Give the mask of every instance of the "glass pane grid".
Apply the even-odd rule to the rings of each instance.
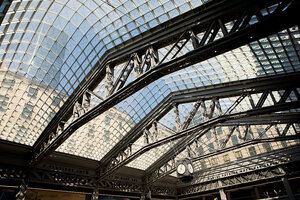
[[[83,79],[85,74],[87,74],[91,68],[107,49],[111,48],[175,16],[173,15],[166,15],[163,13],[180,8],[175,3],[154,1],[147,2],[115,1],[106,3],[92,0],[88,0],[83,3],[78,1],[42,1],[34,0],[32,1],[12,2],[7,14],[0,28],[0,41],[1,43],[0,54],[2,62],[0,68],[5,72],[9,71],[30,80],[34,81],[36,85],[43,85],[47,90],[53,90],[62,97],[65,101]],[[34,113],[32,115],[36,121],[40,121],[35,130],[41,130],[35,133],[34,139],[38,137],[45,126],[53,116],[53,112],[49,112],[48,115],[41,116]],[[51,111],[57,112],[57,108],[53,110],[50,104],[44,104],[48,100],[41,98],[40,104],[34,103],[35,107],[48,112],[47,105]],[[28,145],[32,145],[34,141],[21,142]],[[158,20],[156,24],[151,24],[151,20]],[[154,15],[152,19],[145,16],[150,14]],[[185,12],[192,8],[187,6]],[[3,140],[8,138],[0,136]],[[54,94],[46,92],[50,96]],[[145,109],[141,112],[148,112]],[[22,84],[27,85],[26,81]],[[58,108],[63,105],[61,103]],[[153,108],[153,104],[149,108]],[[14,138],[13,134],[10,138]]]
[[[126,166],[135,168],[143,170],[145,170],[159,158],[164,155],[164,153],[173,148],[171,147],[177,142],[175,141],[160,146],[149,151],[143,154],[128,164]],[[143,138],[139,138],[135,143],[136,148],[143,146],[144,145],[140,145],[143,143]]]
[[[204,1],[186,0],[164,1],[160,0],[142,1],[115,1],[106,3],[99,1],[88,0],[84,3],[77,1],[34,1],[13,2],[0,28],[0,55],[1,61],[0,68],[1,84],[0,101],[1,133],[0,138],[28,145],[32,145],[61,107],[90,70],[107,50],[155,26],[204,3]],[[64,152],[93,159],[99,160],[123,137],[171,92],[198,87],[270,75],[299,71],[299,45],[300,37],[298,25],[296,26],[243,46],[168,75],[152,83],[85,125],[75,132],[58,150]],[[145,153],[127,166],[145,169],[151,165],[165,151],[174,145],[170,143]],[[194,151],[208,153],[219,146],[224,137],[216,139],[211,131],[192,144]],[[173,134],[176,126],[173,110],[160,120],[160,138]],[[263,152],[296,143],[292,141],[285,143],[274,142],[264,146],[254,145],[257,153]],[[240,144],[241,132],[246,130],[242,128],[235,131],[227,145]],[[179,106],[181,124],[192,107],[193,103]],[[236,98],[221,99],[221,107],[223,112],[230,107]],[[243,101],[232,112],[240,112],[250,108],[249,102]],[[105,84],[101,83],[94,92],[104,99]],[[192,122],[190,127],[203,122],[203,118],[199,111]],[[178,55],[183,55],[193,49],[191,42],[188,42]],[[160,59],[164,56],[171,46],[159,49]],[[250,128],[254,136],[264,126],[255,126]],[[221,162],[222,158],[213,161],[208,160],[205,166],[211,166]],[[142,136],[135,144],[137,150],[144,145]],[[244,157],[254,153],[253,148],[251,153],[242,151],[236,155]],[[94,96],[92,100],[94,107],[102,100]],[[121,73],[122,65],[115,68],[116,77]],[[273,105],[269,96],[263,106]],[[256,104],[261,94],[252,97]],[[132,74],[126,84],[135,79]],[[188,155],[187,150],[178,157]],[[279,100],[281,91],[274,97]],[[264,12],[272,12],[274,8],[270,8]],[[164,62],[170,61],[173,53]],[[220,132],[228,131],[222,127]],[[268,135],[276,136],[274,131]],[[222,37],[221,31],[217,37]],[[233,25],[225,24],[228,28]],[[198,34],[200,38],[204,35]],[[258,19],[253,18],[252,22]],[[288,135],[293,131],[289,130]],[[200,146],[204,149],[199,150]]]

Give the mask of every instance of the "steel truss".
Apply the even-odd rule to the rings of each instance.
[[[162,29],[155,29],[150,31],[135,43],[126,45],[117,51],[106,54],[103,58],[90,74],[88,79],[82,83],[57,114],[45,129],[37,141],[34,145],[34,150],[29,164],[33,166],[40,162],[43,158],[51,153],[69,137],[74,132],[83,125],[152,82],[166,75],[194,64],[238,47],[286,28],[299,24],[299,19],[294,17],[297,15],[299,8],[298,2],[290,0],[268,1],[261,2],[257,1],[250,1],[236,0],[234,1],[225,0],[221,1],[214,1],[210,3],[179,17],[172,21],[162,25]],[[103,101],[95,107],[91,108],[90,104],[90,98],[93,90],[103,79],[106,83],[107,95]],[[122,63],[125,63],[122,73],[115,83],[113,81],[113,67]],[[157,51],[168,45],[171,45],[170,51],[165,54],[163,58],[159,60]],[[180,52],[187,43],[192,43],[194,49],[182,55]],[[135,76],[135,80],[126,85],[128,76],[133,72]],[[270,7],[276,7],[273,12],[266,11]],[[73,120],[67,127],[65,124],[69,120]]]
[[[227,152],[251,145],[268,142],[284,141],[300,139],[300,135],[293,135],[291,136],[282,136],[271,138],[261,139],[257,139],[249,141],[244,142],[238,145],[220,149],[215,151],[216,152],[206,154],[205,156],[197,156],[196,152],[194,155],[196,155],[196,156],[191,158],[194,163],[201,160],[210,158],[210,157],[218,155]],[[151,184],[156,181],[167,175],[168,175],[175,171],[175,162],[173,158],[172,160],[165,164],[148,177],[148,184]],[[218,171],[221,173],[228,174],[232,175],[230,171],[228,171],[228,169]],[[221,178],[225,175],[220,175],[216,178]],[[254,158],[252,156],[250,161],[251,163],[255,161],[251,160]],[[216,174],[215,169],[211,169],[215,172],[214,174]],[[241,164],[237,167],[241,168]],[[237,172],[233,173],[237,175]],[[249,167],[249,165],[246,166]],[[260,154],[259,157],[261,156]],[[211,171],[210,169],[209,172]]]
[[[147,169],[146,170],[147,178],[149,183],[153,182],[166,175],[174,171],[175,156],[187,148],[188,152],[191,157],[196,154],[197,150],[193,150],[190,145],[192,145],[197,139],[203,135],[209,130],[213,131],[216,140],[218,140],[216,133],[214,129],[214,125],[208,128],[202,132],[199,132],[184,139],[172,147],[172,149],[167,152]],[[223,122],[216,126],[232,125],[233,126],[229,132],[226,139],[223,144],[216,149],[220,150],[224,149],[231,135],[236,128],[237,130],[239,126],[243,126],[246,122],[246,130],[242,135],[240,132],[240,139],[246,141],[248,134],[248,130],[253,122],[253,118],[250,118],[243,119],[234,119],[229,121]],[[223,116],[232,111],[233,106],[237,106],[245,96],[249,96],[249,101],[253,109],[258,108],[262,106],[266,100],[268,95],[273,96],[272,92],[267,89],[261,93],[262,94],[259,100],[255,106],[252,98],[250,94],[245,93],[241,95],[233,105],[226,112],[222,114],[219,109],[217,116]],[[269,123],[268,130],[271,126],[275,126],[277,130],[278,136],[285,136],[288,130],[292,123],[287,121],[285,128],[281,133],[275,125],[279,123],[271,120],[275,118],[268,118]],[[211,106],[209,114],[204,106],[202,110],[204,120],[208,122],[214,112],[214,106],[215,104],[213,100]],[[278,102],[285,102],[287,98],[290,94],[291,88],[288,88],[283,94]],[[268,115],[255,116],[255,118],[260,119],[267,117],[273,117],[278,114],[274,114]],[[294,123],[298,122],[297,121],[298,114],[295,114],[295,119]],[[272,98],[274,105],[279,103]],[[298,94],[295,94],[297,100],[299,98]],[[253,124],[258,124],[258,123],[255,119]],[[294,127],[295,134],[299,134],[298,133]],[[265,121],[261,120],[259,123],[261,124]],[[176,148],[176,152],[172,150]],[[193,109],[190,114],[194,112]],[[260,134],[262,136],[264,132]],[[293,118],[292,116],[288,116],[292,118]],[[219,97],[216,98],[219,99]]]
[[[82,175],[71,174],[53,171],[35,170],[31,172],[30,181],[35,183],[50,184],[60,185],[65,186],[78,187],[90,189],[94,189],[97,186],[100,190],[112,190],[120,192],[124,192],[141,193],[143,190],[143,188],[140,180],[128,177],[112,176],[106,179],[97,182],[95,176],[91,177]]]
[[[298,174],[300,171],[298,164],[300,160],[300,151],[299,146],[294,146],[284,149],[276,150],[271,152],[262,154],[248,158],[241,159],[237,161],[222,165],[198,171],[194,180],[191,185],[187,186],[183,184],[176,185],[155,185],[148,187],[154,196],[167,196],[171,198],[177,197],[182,198],[200,193],[207,192],[221,188],[225,188],[243,184],[247,184],[258,181],[267,180],[273,178]],[[2,180],[12,180],[21,185],[20,195],[26,194],[26,187],[41,185],[46,189],[53,189],[61,187],[76,191],[80,188],[81,191],[92,191],[97,187],[102,195],[109,191],[114,192],[124,192],[123,194],[131,193],[131,195],[139,196],[145,191],[143,179],[119,175],[112,175],[98,182],[95,174],[89,174],[89,170],[75,168],[63,165],[44,162],[28,174],[23,168],[15,166],[0,165],[0,184]],[[202,160],[212,155],[206,155],[194,159],[194,163],[198,158]],[[215,154],[221,153],[217,151]]]
[[[245,119],[234,120],[230,120],[232,121],[222,123],[221,127],[222,126],[238,126],[236,125],[243,126],[255,125],[274,124],[285,124],[300,123],[299,118],[299,113],[272,113],[274,114],[270,114],[261,116],[250,117]]]
[[[0,184],[2,180],[9,180],[14,181],[14,184],[20,185],[20,197],[25,195],[27,186],[37,185],[40,187],[44,187],[47,189],[59,188],[59,186],[67,187],[75,191],[79,188],[84,191],[92,191],[97,187],[101,192],[99,193],[104,194],[108,191],[120,192],[124,195],[127,193],[135,194],[135,196],[139,196],[141,194],[145,191],[144,184],[142,179],[119,175],[111,175],[105,179],[98,181],[96,175],[86,175],[86,169],[80,169],[53,163],[48,164],[42,163],[48,166],[35,168],[28,175],[25,169],[17,166],[0,165]],[[160,185],[158,186],[153,186],[150,188],[154,196],[155,195],[161,195],[174,197],[176,194],[176,190],[173,186],[169,185]],[[72,173],[77,171],[81,171],[81,173]]]
[[[300,156],[299,145],[298,145],[284,149],[275,150],[274,153],[266,153],[260,154],[246,158],[240,159],[230,163],[221,165],[214,167],[209,168],[200,170],[196,175],[195,179],[192,184],[198,184],[214,180],[218,180],[224,178],[241,174],[248,172],[254,171],[258,169],[262,169],[276,166],[293,162],[296,162],[300,160]],[[205,156],[200,156],[193,159],[193,161],[197,160],[198,161],[202,161],[208,158],[206,154]],[[217,152],[211,154],[213,155],[218,155],[225,151]],[[239,146],[242,147],[246,145],[242,144]],[[272,140],[264,140],[267,141],[272,141]],[[277,140],[273,139],[275,141],[281,141]],[[229,147],[226,151],[230,149]],[[213,171],[215,173],[210,173]],[[251,142],[249,143],[256,144]]]
[[[300,74],[295,73],[287,75],[262,78],[235,82],[206,87],[196,88],[192,90],[181,91],[172,93],[167,97],[143,119],[108,153],[104,157],[99,164],[103,168],[100,168],[100,180],[111,174],[117,169],[123,166],[149,150],[158,146],[183,137],[190,136],[177,143],[173,148],[166,153],[146,170],[146,179],[149,183],[155,180],[167,171],[174,168],[174,159],[176,155],[185,149],[185,148],[208,130],[213,128],[217,125],[241,119],[253,116],[263,117],[267,113],[271,113],[276,111],[290,109],[294,106],[299,107],[299,100],[294,97],[290,102],[286,102],[287,98],[297,93],[297,89],[300,85],[294,82]],[[158,141],[154,140],[134,153],[131,145],[146,132],[147,134],[149,128],[153,126],[166,114],[172,109],[176,109],[176,104],[189,102],[196,102],[193,108],[183,124],[177,125],[180,127],[179,131],[171,136]],[[227,112],[223,113],[218,110],[219,100],[223,98],[234,97],[238,97],[248,95],[250,101],[252,95],[269,92],[267,93],[271,96],[279,90],[284,93],[279,101],[273,101],[273,106],[265,107],[260,102],[265,101],[269,95],[262,95],[258,102],[260,106],[255,106],[247,111],[231,114]],[[201,102],[204,116],[206,116],[206,121],[192,128],[187,129],[188,125],[196,111],[200,107],[199,102]],[[211,107],[208,112],[204,106],[206,101],[216,102]],[[295,123],[300,121],[296,117],[290,116],[290,123]],[[212,118],[215,110],[216,110],[216,117]],[[280,107],[287,104],[286,108]],[[291,107],[287,105],[296,104]],[[177,153],[173,150],[175,147]],[[297,112],[295,115],[299,116]],[[246,133],[244,137],[246,138]]]
[[[93,187],[97,184],[103,189],[113,188],[117,191],[129,191],[133,192],[139,190],[143,192],[144,188],[140,185],[151,183],[175,170],[172,164],[164,169],[160,168],[158,174],[155,170],[154,174],[147,175],[147,179],[142,179],[137,182],[131,181],[128,182],[128,178],[122,179],[123,181],[119,182],[111,175],[114,170],[124,165],[141,154],[142,151],[147,150],[176,139],[190,135],[198,134],[202,130],[209,129],[217,125],[223,126],[227,126],[230,121],[240,123],[238,120],[245,120],[249,118],[248,124],[253,120],[253,116],[263,117],[272,115],[273,119],[267,120],[266,123],[274,122],[279,123],[283,116],[288,116],[286,128],[294,123],[299,122],[298,113],[282,113],[280,114],[272,112],[299,107],[299,96],[296,89],[300,86],[297,80],[300,73],[293,73],[284,75],[252,79],[198,88],[190,90],[180,91],[172,93],[165,99],[147,116],[128,133],[129,137],[125,137],[127,142],[133,142],[133,140],[143,135],[145,129],[149,128],[153,123],[157,123],[159,119],[172,109],[176,109],[178,104],[190,102],[195,102],[195,106],[190,113],[195,113],[197,109],[203,109],[203,113],[207,121],[191,128],[187,129],[186,121],[191,121],[193,114],[189,114],[184,123],[179,125],[179,132],[175,133],[169,138],[163,140],[150,143],[140,152],[135,152],[125,151],[119,154],[115,151],[116,147],[110,153],[106,155],[106,159],[112,154],[116,153],[117,157],[107,160],[109,164],[106,169],[102,170],[101,178],[99,179],[95,171],[89,171],[74,169],[68,169],[63,166],[58,166],[54,163],[43,164],[31,172],[29,180],[35,182],[45,182],[51,184],[61,184],[67,186],[79,186],[89,188]],[[250,97],[259,93],[263,94],[255,105],[247,111],[239,112],[234,112],[231,106],[228,111],[222,113],[218,111],[218,101],[223,98],[234,97],[238,98],[248,96],[244,100],[252,101]],[[289,140],[298,139],[293,136],[285,136],[286,129],[279,133],[277,138],[260,139],[260,141],[249,141],[242,145],[247,145],[258,142]],[[165,190],[165,195],[175,194],[171,187],[163,187],[155,185],[150,185],[150,188],[156,188],[156,191],[161,193]],[[273,101],[271,106],[265,106],[263,102],[279,90],[281,94],[280,98]],[[220,153],[238,148],[239,146],[230,147],[226,149],[224,144],[224,148],[215,153]],[[207,101],[211,101],[211,105],[209,110],[201,106]],[[129,146],[115,145],[122,149]],[[187,145],[182,145],[184,150]],[[198,160],[195,157],[194,162]],[[16,171],[12,169],[11,173]],[[213,114],[216,110],[217,114]]]
[[[189,188],[180,189],[179,198],[181,198],[191,197],[198,193],[201,193],[215,190],[231,186],[244,184],[253,182],[258,181],[271,179],[278,178],[284,176],[284,174],[280,172],[280,167],[270,167],[272,168],[263,169],[252,172],[250,172],[243,174],[225,179],[221,182],[217,180],[209,182],[203,183],[201,185],[193,186]]]
[[[223,165],[204,170],[201,172],[199,172],[193,183],[188,186],[179,186],[178,191],[178,197],[183,198],[190,197],[197,194],[215,190],[222,188],[226,188],[235,186],[239,185],[240,186],[254,182],[277,178],[285,176],[294,175],[300,173],[300,168],[298,165],[300,160],[300,156],[299,145],[285,150],[281,149],[276,151],[277,155],[272,152],[273,154],[267,153],[251,158],[242,159],[233,163]],[[212,170],[214,173],[210,173]]]

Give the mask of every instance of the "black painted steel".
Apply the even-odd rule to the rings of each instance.
[[[191,51],[182,56],[160,65],[149,71],[112,95],[97,106],[89,111],[78,119],[76,120],[67,128],[50,144],[48,144],[46,148],[39,152],[35,152],[30,163],[32,165],[38,163],[43,158],[51,153],[71,135],[75,131],[84,124],[98,116],[110,108],[152,82],[168,74],[209,58],[216,55],[220,54],[255,40],[298,23],[298,20],[293,20],[292,16],[298,12],[295,5],[275,15],[270,16],[254,25],[245,28],[236,32],[229,34],[222,38]],[[248,36],[250,32],[252,36]],[[275,20],[277,24],[274,24]]]

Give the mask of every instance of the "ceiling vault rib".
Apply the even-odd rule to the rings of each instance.
[[[244,184],[250,181],[248,175],[254,173],[260,173],[263,171],[267,171],[272,170],[275,168],[279,169],[283,167],[287,169],[288,172],[299,173],[299,168],[295,169],[295,166],[299,165],[300,155],[299,149],[299,145],[285,149],[274,150],[274,152],[269,152],[254,156],[250,158],[245,158],[235,161],[238,163],[230,163],[205,169],[198,172],[192,184],[188,187],[184,186],[185,185],[178,186],[179,193],[179,197],[183,197],[182,192],[187,193],[185,194],[191,196],[197,193],[221,188],[217,186],[209,189],[205,187],[207,183],[218,181],[225,183],[223,187],[230,187],[232,183],[237,184]],[[233,181],[229,181],[237,178],[238,177],[243,177],[237,182]],[[286,174],[276,172],[276,175],[280,177]],[[216,152],[209,154],[211,156],[220,154]],[[199,160],[209,157],[205,155],[206,156],[199,157]],[[213,171],[216,173],[210,174],[205,174],[209,171]],[[256,177],[255,180],[261,180],[261,177]],[[283,138],[279,139],[281,137],[276,137],[272,139],[278,138],[279,142]],[[263,173],[263,176],[268,177],[266,173]],[[255,160],[255,162],[251,161]]]
[[[269,106],[262,108],[257,108],[239,113],[231,114],[218,117],[215,118],[207,121],[196,126],[177,133],[173,135],[158,141],[152,143],[143,147],[139,150],[138,151],[133,153],[127,157],[119,163],[102,172],[99,179],[100,181],[103,177],[104,178],[120,167],[128,163],[140,155],[150,150],[151,149],[167,143],[195,133],[200,131],[206,128],[214,126],[219,123],[225,122],[231,119],[234,119],[245,118],[249,116],[253,116],[275,112],[282,111],[288,109],[300,108],[300,101],[294,101],[296,102],[291,102],[279,104],[277,104],[273,106]]]
[[[100,179],[107,176],[117,169],[133,160],[142,154],[150,150],[151,149],[174,140],[176,140],[182,137],[188,137],[184,139],[167,152],[151,166],[146,171],[147,176],[152,173],[168,161],[183,150],[190,143],[205,133],[204,129],[210,129],[220,123],[225,123],[231,120],[238,120],[247,117],[255,116],[275,112],[277,108],[278,103],[274,104],[275,110],[268,110],[268,107],[253,108],[248,111],[238,113],[222,115],[208,120],[200,125],[179,132],[166,138],[146,145],[136,152],[126,151],[127,148],[129,148],[127,144],[133,144],[136,138],[140,137],[143,133],[143,129],[140,127],[147,127],[154,121],[158,119],[156,117],[163,108],[169,110],[177,103],[176,92],[170,94],[167,98],[163,100],[164,104],[159,104],[146,118],[136,125],[137,128],[133,128],[126,137],[126,141],[120,141],[100,162]],[[259,84],[255,86],[250,83],[244,85],[244,81],[236,82],[239,85],[227,85],[223,88],[222,84],[218,87],[214,86],[211,91],[207,88],[199,88],[200,92],[202,90],[204,94],[197,93],[197,89],[193,90],[187,90],[187,92],[182,91],[177,92],[185,97],[185,103],[187,102],[200,101],[197,99],[214,100],[224,97],[245,95],[249,91],[254,94],[267,91],[284,89],[289,90],[290,87],[298,87],[293,80],[294,73],[291,77],[285,79],[282,75],[278,84],[272,81],[272,85],[268,84],[269,79],[260,79],[260,81],[254,78],[252,83]],[[284,108],[280,106],[278,108],[284,110],[298,107],[298,101],[286,103],[287,107]],[[291,116],[291,120],[299,121],[295,117]],[[232,89],[236,87],[240,89],[240,91]],[[175,154],[173,148],[177,150]],[[253,113],[249,115],[245,113]],[[198,133],[202,130],[201,134]],[[292,106],[290,108],[288,104]],[[269,107],[273,109],[272,106]]]
[[[216,39],[211,37],[207,43],[202,42],[204,45],[181,56],[175,58],[170,61],[161,64],[152,69],[149,70],[124,87],[117,91],[95,107],[84,113],[75,120],[59,134],[56,134],[56,126],[58,125],[52,123],[57,120],[57,116],[53,120],[42,134],[34,146],[34,150],[30,162],[30,166],[34,166],[38,163],[45,157],[54,151],[71,135],[80,127],[89,121],[93,119],[142,88],[154,81],[166,75],[199,62],[220,54],[248,43],[299,23],[299,20],[292,17],[297,13],[298,4],[292,1],[291,5],[286,9],[276,12],[275,14],[269,13],[255,23],[249,23],[246,27],[238,28],[235,32],[227,34],[221,38]],[[229,3],[231,5],[213,18],[205,19],[199,19],[205,22],[211,22],[220,18],[229,20],[227,15],[232,15],[232,9],[236,11],[241,10],[241,6],[249,6],[243,4],[234,6]],[[259,9],[263,9],[264,7],[270,5],[250,4]],[[192,29],[197,31],[197,25]],[[227,23],[223,19],[222,23]],[[249,33],[253,34],[249,38]],[[241,14],[241,12],[237,12],[237,14]],[[82,90],[87,86],[83,86]],[[70,105],[65,105],[68,107],[74,104]],[[113,63],[113,60],[108,61]],[[226,3],[224,7],[228,6]],[[277,23],[274,24],[275,20]]]
[[[116,156],[121,151],[125,148],[126,144],[132,143],[138,138],[142,135],[142,130],[150,125],[155,119],[159,119],[172,109],[171,104],[173,103],[186,103],[196,101],[200,98],[206,99],[210,99],[218,97],[223,98],[234,96],[244,96],[245,92],[250,95],[249,91],[250,92],[260,92],[266,89],[276,89],[292,87],[297,87],[297,85],[294,85],[296,80],[300,73],[293,74],[285,75],[278,76],[250,79],[249,80],[239,81],[211,86],[197,88],[190,90],[174,92],[170,94],[131,130],[128,133],[125,137],[121,139],[119,143],[112,148],[100,161],[100,164],[105,166],[110,163],[110,159]]]

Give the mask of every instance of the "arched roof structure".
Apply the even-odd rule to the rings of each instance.
[[[229,165],[236,160],[242,159],[254,160],[258,157],[292,148],[299,149],[299,83],[300,58],[299,53],[300,46],[299,19],[292,18],[300,4],[295,1],[267,0],[259,3],[255,1],[199,0],[153,0],[149,1],[135,0],[73,0],[41,1],[13,0],[0,9],[4,13],[0,28],[0,64],[1,88],[0,101],[1,131],[0,138],[4,148],[10,144],[27,156],[17,167],[27,167],[26,172],[45,170],[41,165],[52,163],[59,165],[55,157],[62,159],[69,156],[71,160],[62,164],[69,166],[73,162],[83,169],[88,168],[94,183],[87,186],[91,188],[115,174],[126,174],[125,169],[139,171],[139,178],[146,181],[142,184],[155,189],[157,195],[189,195],[202,191],[187,189],[176,180],[175,161],[190,156],[194,161],[196,173],[205,175],[218,166]],[[157,189],[156,181],[161,178],[170,184],[164,192]],[[88,160],[91,166],[83,166],[74,160]],[[146,188],[139,188],[128,192],[143,192]],[[232,156],[226,160],[225,152],[231,152]],[[199,162],[198,156],[208,159],[203,162]],[[204,180],[197,179],[193,184],[197,185]],[[177,192],[171,191],[176,184]],[[4,162],[3,166],[13,164]],[[219,158],[213,157],[219,153]]]

